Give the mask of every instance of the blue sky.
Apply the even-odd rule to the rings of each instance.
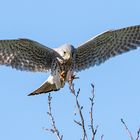
[[[140,0],[93,0],[78,1],[72,0],[69,1],[63,0],[56,1],[52,0],[14,0],[10,1],[6,0],[0,0],[0,39],[30,38],[39,42],[49,47],[57,47],[65,43],[72,43],[75,47],[91,38],[91,37],[109,29],[114,29],[140,24]],[[104,135],[104,139],[108,140],[117,139],[129,140],[126,131],[120,121],[121,117],[125,120],[135,137],[137,131],[140,126],[140,111],[139,107],[140,95],[140,49],[118,56],[107,61],[102,65],[88,69],[77,74],[81,79],[74,81],[76,90],[81,87],[80,101],[83,106],[84,116],[88,126],[89,122],[89,97],[91,94],[91,90],[90,83],[94,83],[95,87],[95,94],[94,117],[95,125],[99,124],[99,129],[96,137],[98,140],[103,133]],[[49,74],[47,73],[40,73],[20,72],[4,66],[0,66],[0,139],[7,140],[30,140],[56,140],[55,136],[41,129],[44,127],[50,128],[50,122],[47,115],[48,107],[46,94],[33,97],[26,96],[46,80]],[[67,83],[63,90],[51,94],[53,95],[52,105],[54,116],[59,129],[65,140],[76,140],[80,139],[82,135],[79,126],[75,125],[73,121],[75,118],[74,114],[75,106],[75,101],[69,90]]]

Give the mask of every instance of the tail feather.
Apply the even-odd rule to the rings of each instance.
[[[34,91],[32,93],[28,94],[28,96],[32,96],[44,93],[48,93],[52,91],[56,91],[60,90],[56,88],[55,84],[52,84],[47,81],[44,83],[44,84]]]

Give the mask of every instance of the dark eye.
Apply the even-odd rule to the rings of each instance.
[[[64,52],[64,56],[66,54],[65,50]]]

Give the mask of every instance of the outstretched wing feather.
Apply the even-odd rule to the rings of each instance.
[[[137,48],[140,44],[140,25],[136,25],[138,26],[133,26],[116,30],[111,30],[103,33],[91,39],[78,47],[75,56],[75,67],[76,71],[80,71],[95,65],[98,65],[102,63],[108,59],[112,57]]]
[[[0,65],[4,65],[11,66],[14,68],[21,70],[31,71],[36,72],[36,71],[43,72],[47,71],[51,68],[51,64],[54,58],[55,59],[58,55],[58,53],[52,49],[49,48],[35,41],[34,41],[27,39],[19,39],[17,40],[0,40]]]

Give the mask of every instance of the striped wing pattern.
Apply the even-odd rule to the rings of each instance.
[[[42,72],[47,71],[51,68],[51,66],[53,59],[55,59],[58,54],[53,50],[47,47],[46,47],[39,43],[38,42],[27,39],[19,39],[17,40],[0,40],[0,65],[4,65],[11,66],[14,68],[21,70],[31,71],[35,72],[38,71]]]
[[[108,59],[112,57],[137,48],[140,44],[140,25],[136,26],[133,26],[120,29],[116,30],[111,30],[103,33],[91,39],[82,45],[80,45],[77,49],[75,56],[75,67],[76,71],[80,71],[95,65],[98,65],[102,63]]]

